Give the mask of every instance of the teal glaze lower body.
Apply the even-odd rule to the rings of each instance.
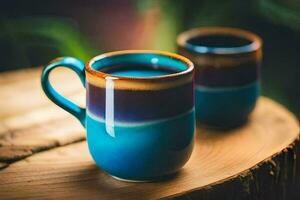
[[[196,87],[196,119],[201,123],[210,127],[226,129],[229,128],[233,128],[242,125],[246,121],[248,116],[254,108],[258,97],[260,92],[260,85],[258,81],[256,82],[245,86],[230,88],[216,88]]]
[[[192,152],[194,140],[195,122],[195,111],[193,110],[185,114],[176,117],[151,123],[147,122],[145,124],[131,125],[114,125],[114,135],[108,133],[105,123],[95,119],[87,114],[87,139],[90,152],[97,165],[109,174],[120,179],[140,181],[155,180],[156,178],[171,174],[179,170],[188,160]]]

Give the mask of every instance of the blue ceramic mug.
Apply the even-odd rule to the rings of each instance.
[[[243,124],[255,106],[259,94],[260,86],[259,72],[262,55],[262,43],[260,38],[256,35],[250,32],[244,30],[233,28],[210,27],[206,28],[200,28],[194,29],[184,32],[178,36],[177,43],[179,53],[188,58],[195,64],[195,77],[196,117],[198,121],[205,125],[210,127],[226,129],[235,127]]]
[[[130,50],[132,51],[121,51],[104,54],[91,59],[85,66],[81,61],[75,58],[67,57],[57,59],[44,68],[41,79],[44,92],[53,102],[75,116],[87,130],[87,139],[90,152],[97,165],[110,175],[121,180],[138,181],[147,181],[176,172],[188,161],[193,149],[195,124],[194,107],[193,65],[188,59],[173,53],[158,51]],[[86,109],[79,107],[56,92],[48,81],[49,73],[54,69],[61,66],[69,68],[77,73],[86,89]]]

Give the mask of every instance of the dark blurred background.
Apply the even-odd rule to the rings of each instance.
[[[180,32],[190,28],[204,26],[226,26],[244,28],[259,34],[264,39],[264,58],[262,70],[263,94],[273,98],[285,105],[300,117],[300,24],[300,0],[250,0],[246,1],[236,0],[155,0],[16,0],[5,0],[0,2],[0,71],[5,71],[44,65],[52,59],[59,56],[74,56],[85,60],[99,53],[123,49],[156,49],[176,51],[176,35]]]

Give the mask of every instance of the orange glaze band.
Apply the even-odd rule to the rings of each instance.
[[[107,53],[97,56],[93,58],[87,63],[85,68],[87,81],[90,84],[92,84],[98,87],[105,88],[107,79],[113,80],[115,89],[134,90],[157,90],[169,88],[173,87],[189,82],[193,81],[194,71],[194,66],[192,62],[188,59],[184,57],[177,54],[164,51],[152,50],[122,50],[124,51],[119,51]],[[92,64],[104,58],[120,55],[125,55],[127,54],[156,54],[161,56],[165,56],[179,61],[185,64],[187,68],[184,70],[179,72],[166,75],[157,76],[151,77],[129,77],[119,76],[108,74],[98,70],[92,68]]]
[[[203,66],[222,67],[233,67],[238,66],[243,63],[254,61],[260,61],[262,57],[262,39],[254,33],[240,29],[235,28],[215,27],[207,27],[203,28],[197,28],[186,31],[180,34],[177,39],[178,51],[181,54],[191,59],[197,65]],[[203,36],[209,36],[212,35],[228,35],[249,40],[250,44],[239,47],[229,47],[231,48],[223,47],[206,47],[209,49],[213,49],[217,51],[209,52],[197,52],[187,48],[188,41],[194,37]]]

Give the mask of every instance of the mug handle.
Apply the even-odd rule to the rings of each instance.
[[[48,65],[43,69],[41,77],[41,83],[43,90],[49,99],[53,101],[54,103],[74,116],[79,120],[81,124],[85,127],[86,115],[86,109],[80,107],[66,98],[59,94],[52,86],[49,80],[49,76],[51,71],[56,68],[59,67],[65,67],[70,69],[74,71],[79,77],[84,87],[85,87],[85,67],[84,63],[80,60],[72,57],[61,57],[63,58],[58,58],[49,63],[49,65]]]

